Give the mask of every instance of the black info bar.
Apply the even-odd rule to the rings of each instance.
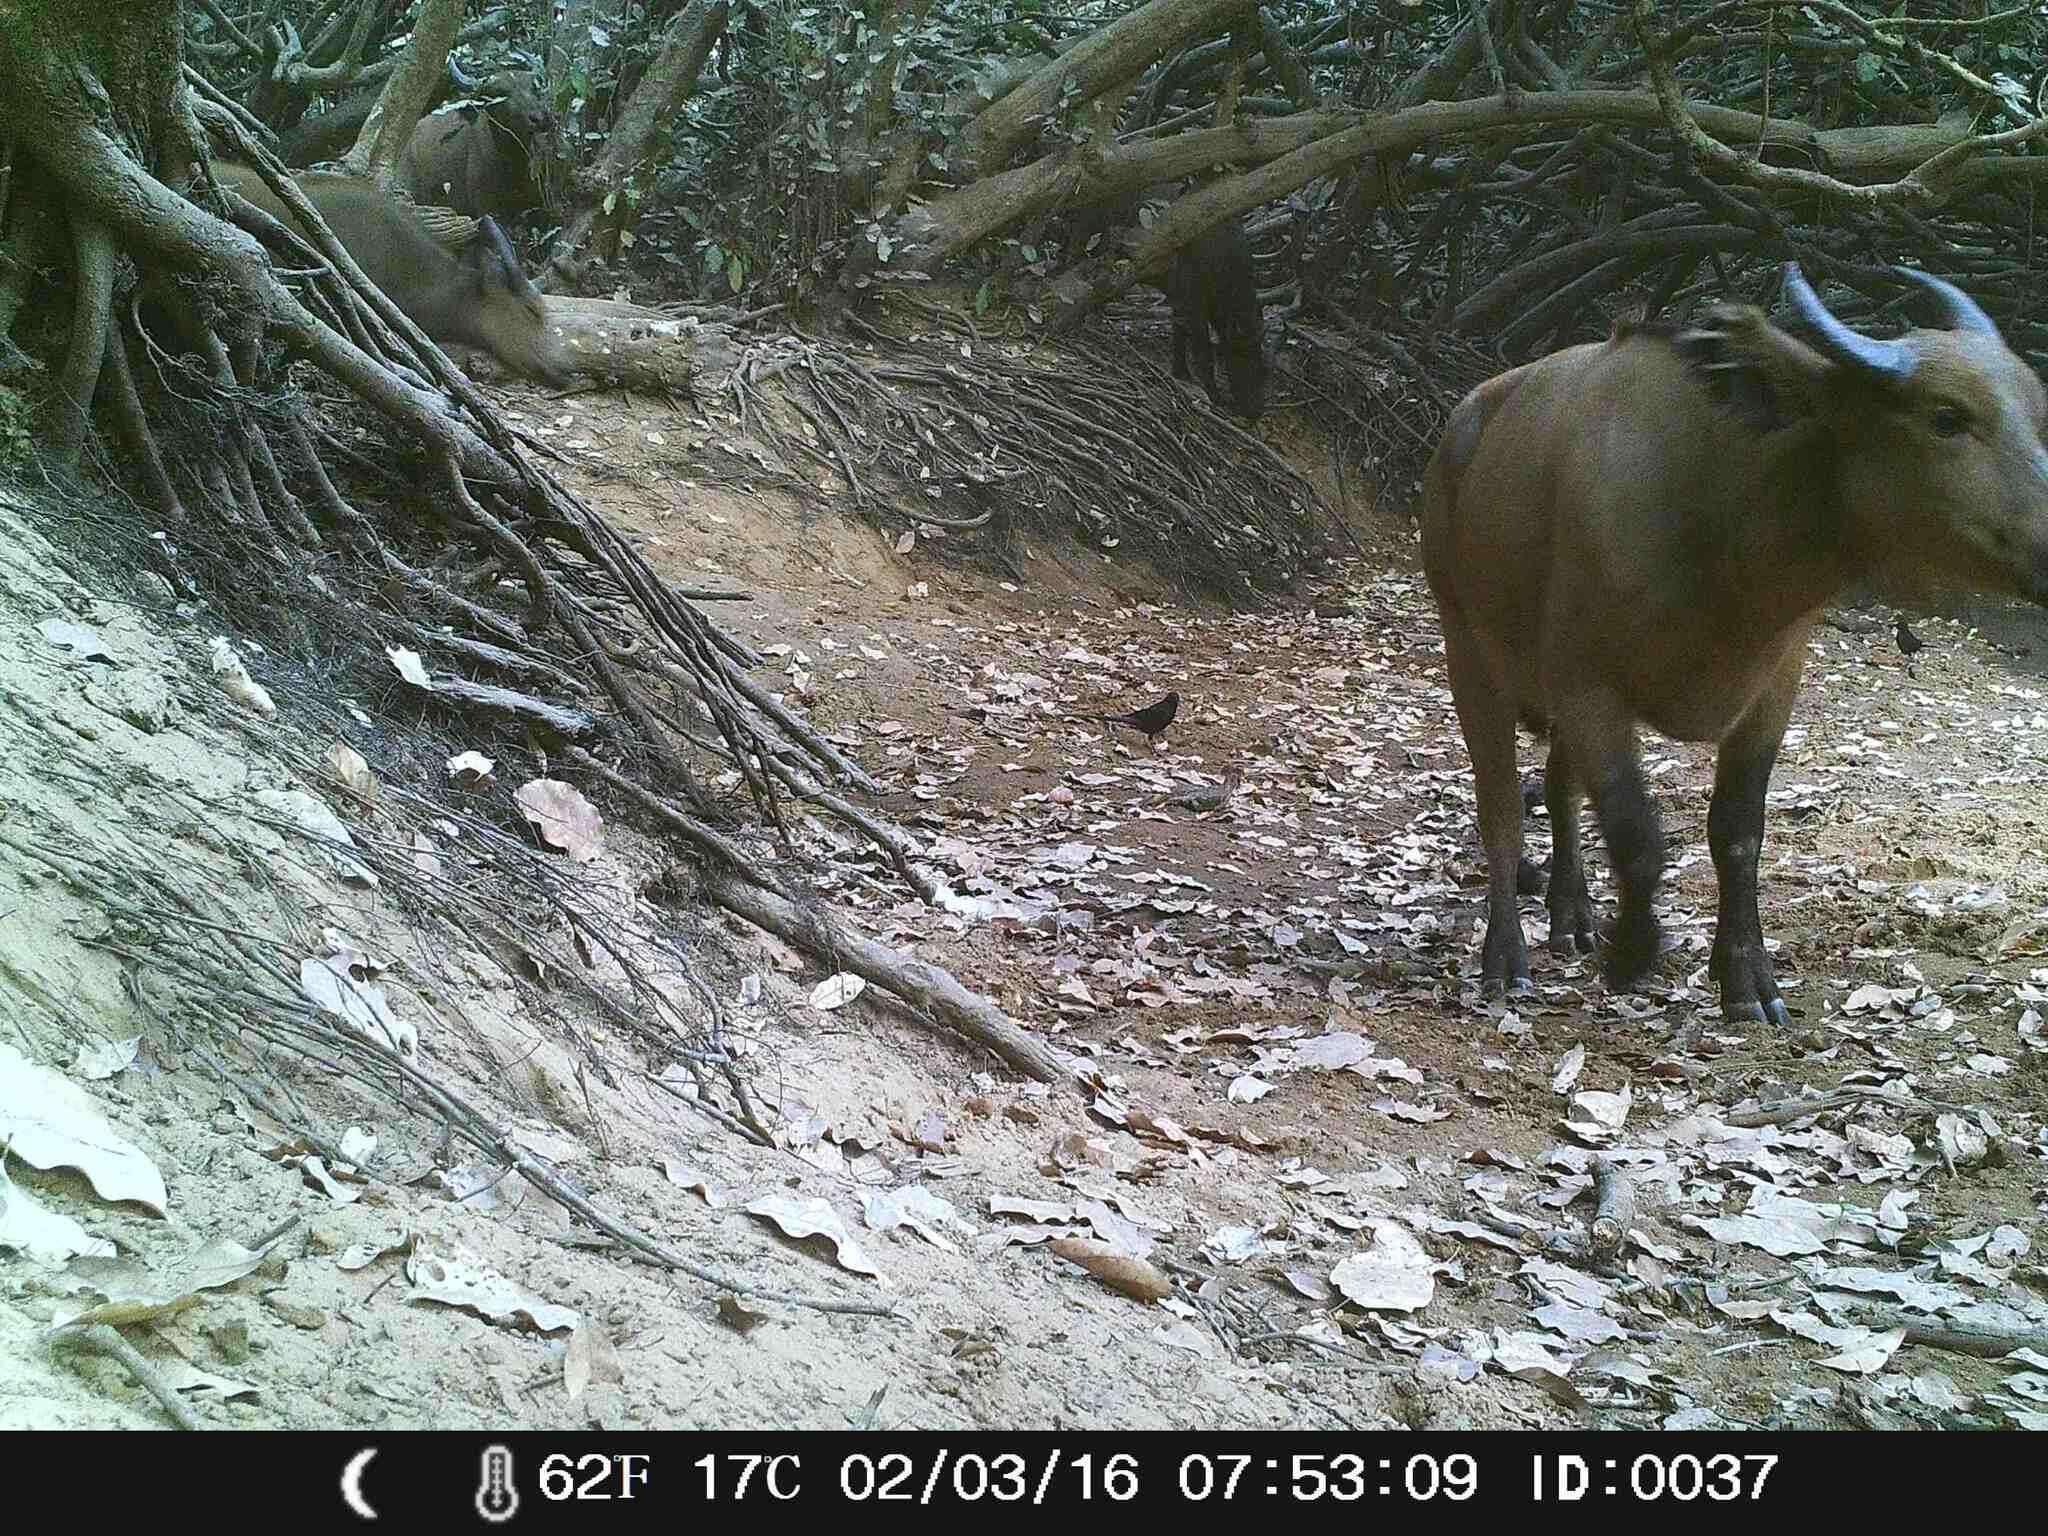
[[[295,1532],[332,1529],[678,1529],[677,1517],[721,1506],[760,1510],[871,1506],[894,1514],[922,1508],[1147,1510],[1429,1506],[1451,1517],[1466,1509],[1627,1507],[1647,1514],[1678,1506],[1761,1508],[1779,1514],[1898,1516],[1917,1488],[2011,1486],[2027,1444],[2016,1435],[1892,1435],[1879,1444],[1870,1435],[1169,1432],[828,1433],[608,1431],[602,1432],[136,1436],[68,1435],[38,1439],[35,1464],[46,1473],[75,1454],[97,1472],[61,1484],[89,1502],[96,1522],[133,1512],[163,1517],[183,1498],[251,1500]],[[17,1436],[7,1449],[21,1459],[29,1445]]]

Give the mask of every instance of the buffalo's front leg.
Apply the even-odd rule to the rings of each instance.
[[[1789,1027],[1791,1017],[1777,985],[1761,932],[1758,891],[1758,874],[1768,784],[1799,680],[1796,656],[1787,676],[1781,676],[1719,748],[1708,826],[1710,848],[1717,875],[1719,907],[1709,975],[1720,988],[1724,1018]]]
[[[1591,791],[1604,841],[1621,889],[1620,913],[1608,941],[1603,970],[1610,988],[1626,989],[1641,979],[1657,961],[1661,936],[1653,905],[1664,862],[1664,842],[1659,815],[1642,776],[1633,721],[1616,696],[1604,691],[1583,692],[1560,701],[1554,724],[1554,739],[1568,754],[1572,774]],[[1561,886],[1561,872],[1554,859],[1551,873],[1553,893]]]

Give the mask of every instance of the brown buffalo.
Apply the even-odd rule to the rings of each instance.
[[[1591,948],[1593,925],[1578,841],[1578,799],[1590,792],[1622,892],[1605,959],[1610,985],[1640,980],[1660,954],[1653,902],[1665,855],[1660,825],[1637,762],[1636,724],[1719,747],[1707,830],[1720,893],[1711,967],[1727,1017],[1789,1022],[1761,934],[1756,885],[1767,784],[1795,696],[1810,628],[1825,601],[1852,583],[1896,568],[2048,601],[2048,394],[1975,302],[1944,281],[1901,269],[1939,304],[1946,326],[1879,341],[1854,332],[1828,312],[1795,266],[1786,267],[1784,293],[1813,338],[1802,343],[1747,306],[1721,307],[1677,337],[1637,332],[1566,350],[1480,385],[1456,409],[1425,475],[1421,548],[1442,618],[1450,684],[1473,766],[1491,889],[1481,975],[1487,993],[1530,985],[1515,891],[1523,808],[1516,772],[1517,719],[1552,734],[1544,790],[1553,826],[1549,945],[1558,954]]]
[[[540,204],[542,197],[536,173],[536,155],[543,160],[551,147],[555,121],[531,79],[524,73],[512,72],[493,77],[483,88],[484,104],[448,108],[421,119],[394,166],[394,182],[418,203],[450,207],[472,217],[512,218]]]
[[[367,277],[432,339],[489,350],[514,371],[559,382],[568,375],[568,358],[549,326],[545,301],[527,278],[501,230],[486,216],[460,250],[448,250],[434,238],[419,211],[361,178],[309,172],[297,178],[299,186]],[[214,178],[281,222],[294,222],[283,204],[250,166],[216,161]]]

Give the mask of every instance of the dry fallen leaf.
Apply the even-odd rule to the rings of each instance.
[[[277,707],[268,692],[252,680],[225,636],[215,638],[210,647],[210,665],[218,684],[231,700],[253,712],[267,716],[274,715]]]
[[[1416,1311],[1429,1304],[1434,1295],[1434,1263],[1408,1230],[1388,1219],[1369,1222],[1374,1234],[1373,1247],[1339,1261],[1329,1279],[1346,1300],[1363,1309],[1378,1311]]]
[[[378,794],[378,781],[364,758],[347,744],[338,742],[329,748],[323,766],[329,778],[349,791],[374,804]]]
[[[168,1199],[163,1178],[150,1158],[115,1131],[91,1096],[69,1080],[34,1063],[9,1043],[0,1042],[0,1149],[36,1168],[74,1167],[84,1174],[101,1200],[137,1202],[161,1218],[165,1213]]]
[[[698,1170],[684,1165],[672,1158],[664,1158],[661,1165],[668,1182],[682,1189],[698,1193],[712,1210],[721,1209],[726,1203],[725,1197],[710,1182],[709,1176]]]
[[[577,862],[591,862],[602,852],[603,822],[596,808],[573,785],[554,779],[533,779],[520,786],[513,796],[527,820],[547,844],[562,850]]]
[[[431,689],[431,680],[418,653],[406,648],[387,648],[387,657],[404,680],[420,688]]]
[[[743,1336],[768,1318],[767,1314],[751,1311],[744,1307],[735,1295],[727,1293],[720,1296],[717,1303],[717,1315],[720,1322]]]
[[[137,1058],[141,1041],[140,1036],[121,1041],[109,1041],[95,1035],[90,1042],[80,1042],[77,1057],[69,1069],[73,1076],[93,1081],[103,1080],[131,1067]]]
[[[834,1011],[858,997],[866,989],[867,983],[862,977],[848,972],[842,972],[829,977],[814,988],[810,995],[811,1006],[821,1011]]]
[[[623,1374],[613,1343],[602,1325],[593,1321],[587,1321],[574,1328],[564,1356],[564,1379],[568,1397],[574,1403],[592,1383],[617,1384],[623,1381]]]
[[[302,958],[299,968],[300,990],[319,1007],[407,1058],[418,1056],[418,1032],[415,1026],[394,1016],[383,989],[372,980],[374,972],[363,954],[352,946],[331,936],[325,954]]]
[[[51,619],[39,622],[38,630],[51,645],[70,650],[82,659],[113,662],[115,658],[91,629],[63,620]]]
[[[956,1253],[960,1250],[942,1231],[949,1227],[969,1240],[977,1235],[976,1229],[963,1218],[952,1204],[919,1185],[910,1185],[880,1194],[863,1192],[861,1196],[866,1223],[873,1231],[886,1232],[900,1226],[907,1227],[943,1252]]]
[[[746,1206],[747,1213],[773,1222],[785,1235],[798,1240],[815,1236],[824,1238],[831,1244],[839,1265],[854,1272],[880,1278],[880,1272],[857,1242],[852,1239],[835,1210],[824,1199],[783,1196],[763,1196]]]
[[[1056,1255],[1080,1266],[1106,1285],[1143,1302],[1161,1301],[1172,1294],[1172,1288],[1165,1275],[1145,1260],[1118,1252],[1106,1244],[1075,1237],[1053,1239],[1049,1246]]]
[[[336,1267],[346,1272],[359,1271],[389,1254],[407,1252],[414,1239],[409,1232],[385,1237],[376,1243],[363,1243],[351,1245],[336,1258]]]
[[[266,789],[257,791],[252,798],[267,810],[286,819],[323,844],[321,851],[345,881],[376,888],[380,878],[359,860],[342,851],[356,846],[347,827],[326,804],[301,791]]]
[[[79,1255],[112,1258],[116,1252],[113,1242],[92,1236],[73,1217],[48,1210],[12,1182],[6,1170],[5,1159],[0,1157],[0,1250],[24,1254],[46,1265],[61,1265]]]
[[[495,761],[482,753],[472,750],[453,755],[446,760],[448,778],[464,787],[472,787],[490,777],[495,771]]]
[[[528,1295],[469,1252],[459,1249],[451,1256],[416,1250],[405,1263],[405,1275],[413,1285],[409,1300],[426,1300],[465,1308],[503,1326],[523,1322],[544,1333],[574,1327],[582,1320],[573,1309],[544,1303]]]

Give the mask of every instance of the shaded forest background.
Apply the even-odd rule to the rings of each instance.
[[[468,9],[455,42],[459,74],[531,69],[560,127],[538,157],[553,207],[534,232],[536,254],[580,246],[602,265],[558,268],[601,291],[609,266],[662,298],[814,307],[860,282],[948,277],[967,283],[976,310],[1021,301],[1075,324],[1217,219],[1249,211],[1270,299],[1305,317],[1454,329],[1511,361],[1602,330],[1621,302],[1658,311],[1708,292],[1756,291],[1760,273],[1786,258],[1889,303],[1878,269],[1908,259],[1962,281],[2027,348],[2044,345],[2034,267],[2045,7],[1955,3],[1902,7],[1751,0],[1695,5],[1536,0],[1236,4],[1221,0],[1153,0],[1148,4],[741,4],[569,0]],[[202,0],[186,12],[192,60],[218,91],[288,139],[382,84],[415,31],[418,7],[403,0],[278,0],[248,7]],[[423,105],[465,93],[447,78]]]
[[[612,203],[603,252],[673,297],[813,303],[848,271],[933,274],[955,261],[981,306],[1054,292],[1088,308],[1120,286],[1107,258],[1132,248],[1148,270],[1214,218],[1252,208],[1269,279],[1310,311],[1374,309],[1494,340],[1510,359],[1601,328],[1600,308],[1632,285],[1652,308],[1744,283],[1753,270],[1792,257],[1851,284],[1890,260],[1921,260],[1963,280],[2032,346],[2041,344],[2031,288],[2038,158],[2023,151],[2039,116],[2046,10],[2039,6],[1783,4],[1768,0],[1672,7],[1559,0],[1242,6],[1205,0],[1121,4],[582,4],[489,7],[465,24],[457,51],[479,76],[504,63],[536,67],[558,118],[568,220],[594,197]],[[409,4],[193,7],[192,50],[211,79],[270,126],[285,130],[377,78],[414,19]],[[673,70],[678,44],[704,61],[695,79],[661,78],[662,101],[635,100],[654,65]],[[622,126],[646,139],[637,165],[605,161]],[[1176,200],[1182,178],[1211,178],[1201,199]],[[1144,237],[1103,241],[1143,214]]]
[[[2029,353],[2048,345],[2037,233],[2048,7],[1946,2],[1899,15],[1838,0],[1470,0],[760,3],[756,0],[135,0],[95,7],[3,0],[0,37],[0,431],[45,471],[101,464],[187,552],[141,551],[180,590],[210,589],[249,622],[297,624],[307,656],[351,637],[372,670],[393,647],[429,648],[439,702],[580,753],[600,742],[707,858],[735,862],[700,774],[706,752],[776,831],[789,794],[852,826],[915,885],[902,840],[833,790],[869,787],[858,767],[752,676],[758,659],[534,460],[490,402],[356,267],[285,176],[286,165],[331,164],[502,222],[552,296],[622,295],[688,322],[699,396],[731,392],[743,427],[771,427],[751,390],[784,374],[811,391],[784,446],[843,476],[875,516],[862,476],[883,467],[927,502],[913,519],[938,530],[1010,529],[1033,516],[1240,598],[1304,570],[1320,541],[1306,482],[1253,434],[1162,434],[1118,387],[963,351],[898,358],[886,376],[844,348],[909,338],[876,326],[884,293],[957,335],[1060,333],[1078,350],[1099,315],[1219,220],[1247,221],[1286,402],[1382,490],[1409,485],[1451,402],[1506,363],[1713,295],[1769,299],[1779,263],[1795,258],[1857,326],[1904,319],[1890,264],[1909,261],[1963,285]],[[210,178],[214,156],[252,164],[311,243]]]
[[[856,798],[877,786],[705,609],[732,594],[678,586],[554,476],[511,421],[355,266],[284,171],[327,162],[502,221],[554,303],[623,294],[671,325],[698,371],[675,391],[731,407],[743,431],[775,431],[763,386],[790,380],[781,448],[844,479],[864,509],[942,533],[1054,524],[1240,599],[1305,571],[1320,547],[1314,494],[1263,438],[1227,424],[1184,433],[1088,354],[1100,315],[1220,220],[1247,221],[1283,402],[1382,489],[1410,484],[1451,402],[1506,363],[1707,297],[1770,298],[1779,264],[1795,258],[1851,324],[1881,328],[1906,318],[1890,265],[1907,261],[1960,283],[2036,358],[2048,344],[2037,235],[2048,7],[1947,3],[1900,15],[1836,0],[1429,0],[1358,3],[793,3],[399,0],[0,0],[0,430],[15,470],[90,471],[142,510],[122,524],[137,561],[271,644],[276,663],[382,698],[399,653],[412,705],[504,753],[579,776],[699,862],[702,894],[824,956],[853,948],[777,869],[808,817],[836,824],[892,882],[944,903],[910,836]],[[878,952],[868,978],[1043,1078],[1059,1071],[1037,1043],[942,972]],[[216,156],[251,165],[310,240],[212,180]],[[974,346],[987,330],[1064,338],[1037,359]],[[465,133],[504,163],[436,160]],[[879,467],[906,489],[909,512],[865,491]],[[940,345],[883,319],[913,313]]]

